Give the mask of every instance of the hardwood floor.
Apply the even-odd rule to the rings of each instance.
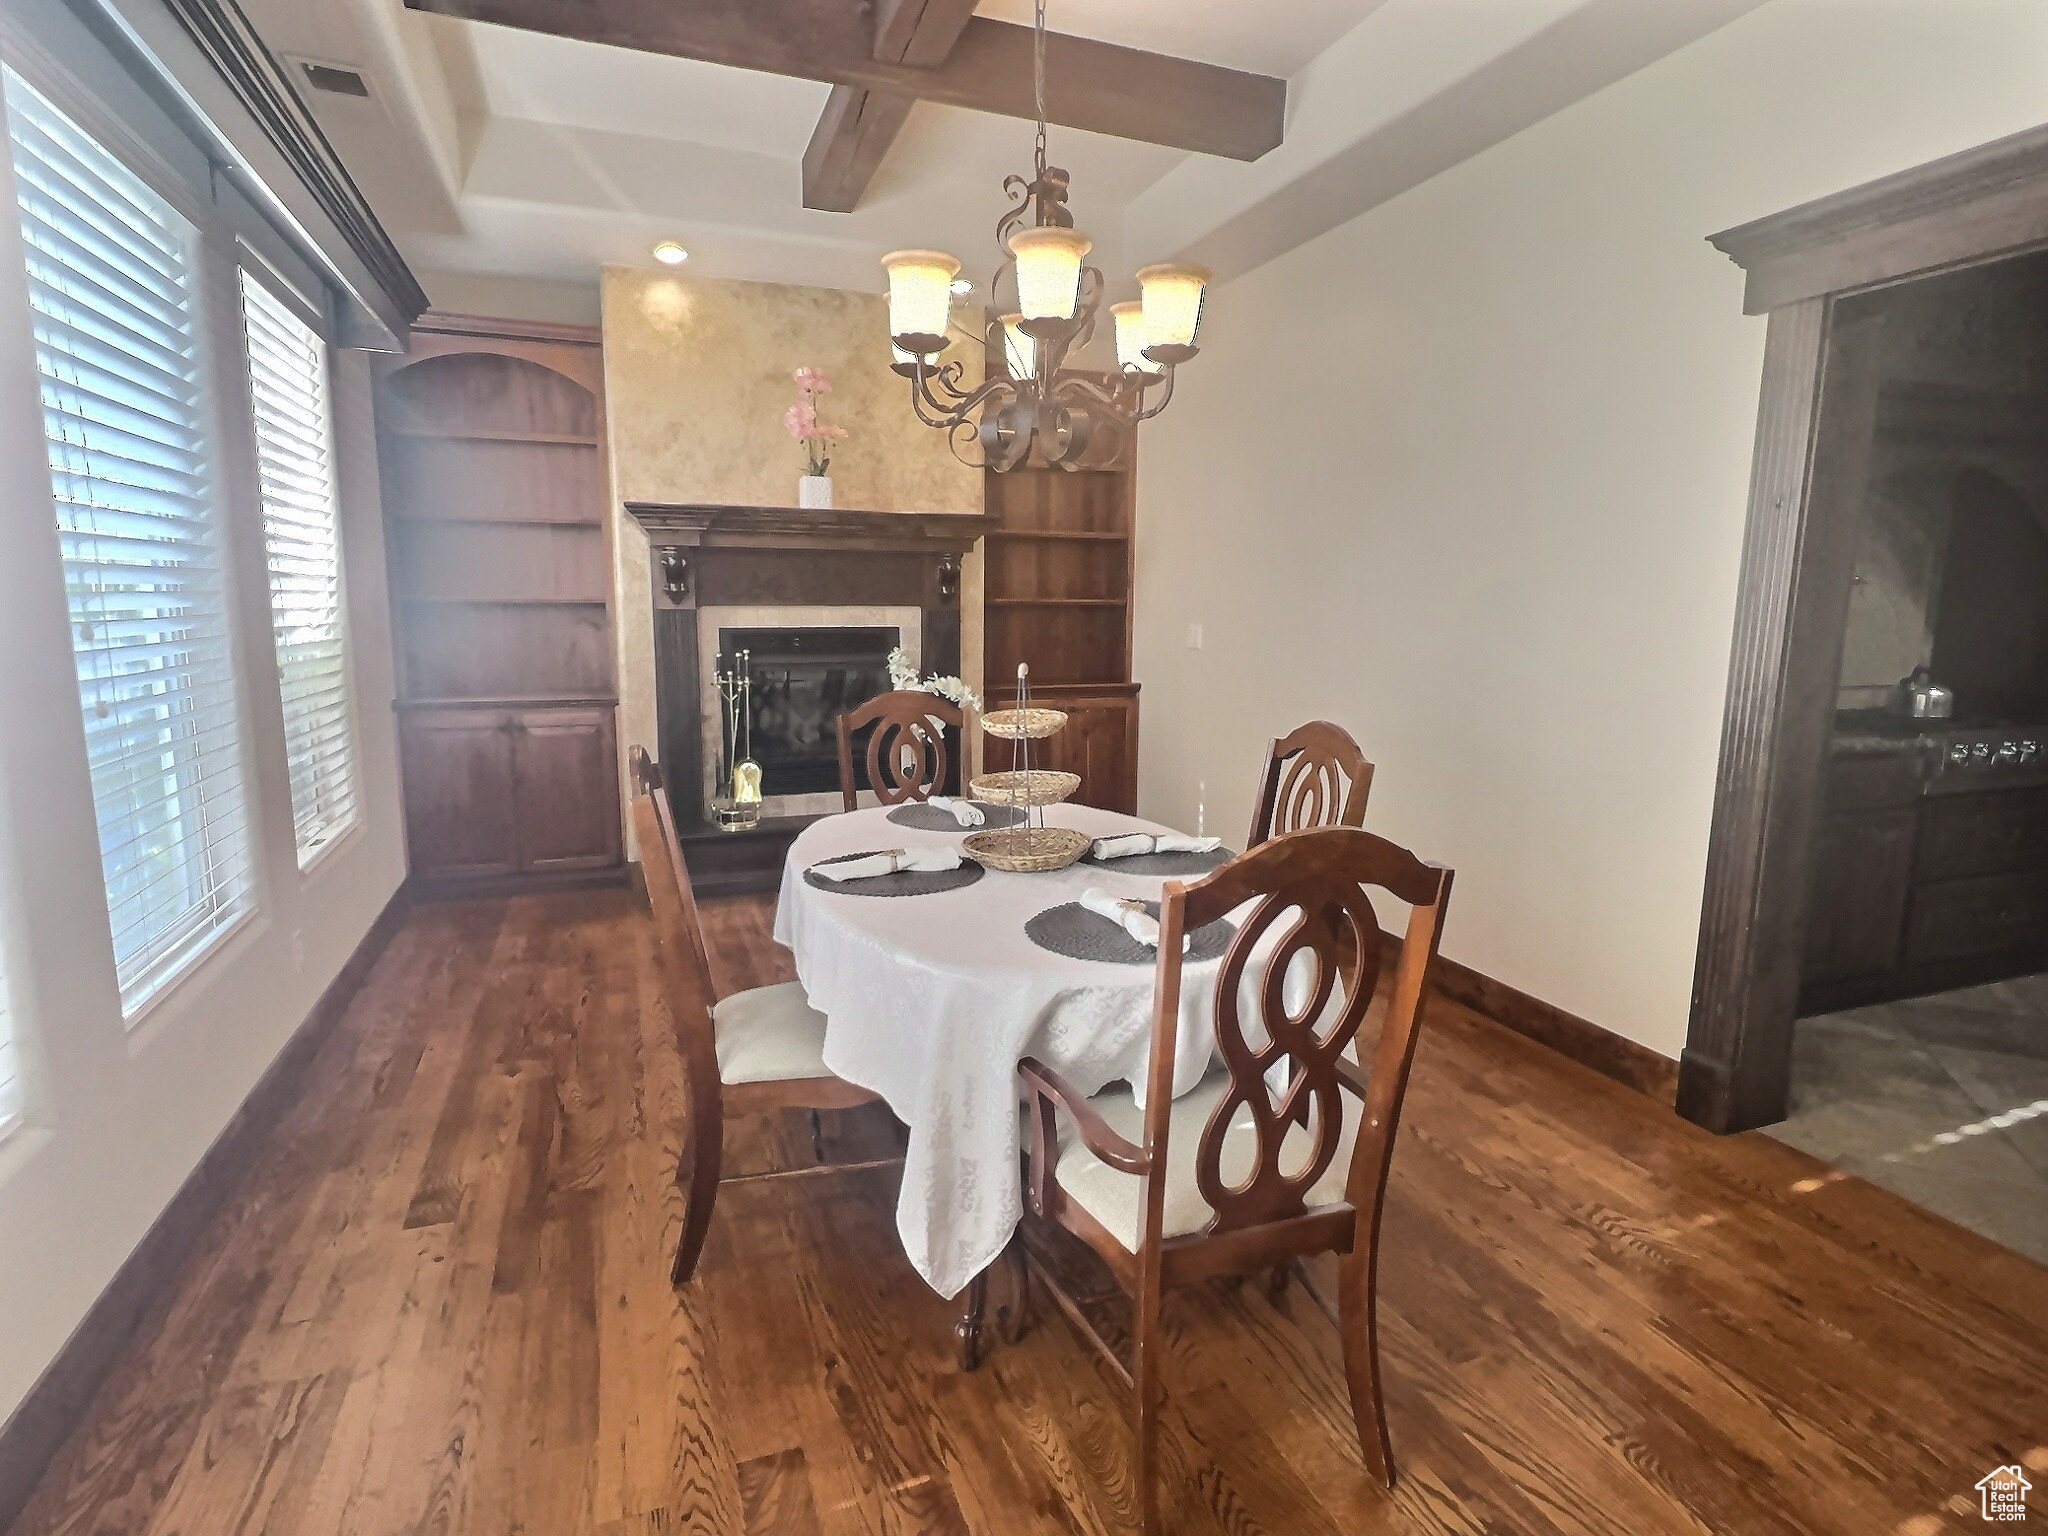
[[[591,892],[417,908],[320,1055],[305,1098],[41,1485],[12,1536],[669,1536],[673,1533],[1113,1532],[1131,1516],[1125,1403],[1053,1311],[971,1377],[953,1367],[952,1310],[922,1287],[895,1245],[890,1171],[727,1186],[695,1285],[668,1289],[681,1080],[650,986],[647,921],[626,891]],[[1647,1100],[1448,1004],[1432,1004],[1393,1170],[1382,1296],[1389,1413],[1402,1481],[1390,1496],[1370,1484],[1352,1438],[1335,1333],[1303,1294],[1216,1283],[1168,1300],[1167,1509],[1189,1533],[1844,1533],[1901,1536],[1980,1528],[1972,1485],[1995,1465],[2023,1462],[2048,1486],[2048,1271],[1759,1135],[1712,1139]],[[725,988],[787,976],[760,899],[706,905]],[[811,1160],[807,1123],[733,1126],[739,1171]],[[873,1113],[831,1126],[847,1158],[894,1133]]]

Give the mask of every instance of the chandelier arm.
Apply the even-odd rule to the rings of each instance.
[[[927,367],[924,371],[927,387],[927,396],[936,406],[944,400],[956,402],[967,399],[969,393],[958,386],[965,368],[959,358],[938,367]]]
[[[964,418],[945,429],[948,445],[955,458],[965,466],[973,469],[984,470],[988,467],[988,458],[984,452],[973,456],[963,449],[963,441],[978,450],[980,445],[980,437],[974,423]]]
[[[913,380],[912,401],[914,410],[923,423],[936,429],[950,431],[979,406],[1013,388],[1007,378],[990,380],[950,404],[935,397],[928,386],[929,370],[921,365]]]
[[[1107,390],[1085,374],[1069,373],[1060,380],[1057,393],[1061,401],[1070,401],[1079,397],[1100,408],[1114,419],[1127,426],[1137,419],[1124,389]]]
[[[1165,410],[1172,399],[1177,372],[1173,366],[1167,366],[1164,371],[1161,393],[1156,403],[1148,406],[1142,404],[1143,395],[1141,390],[1140,396],[1141,406],[1133,418],[1134,423],[1149,420],[1159,415]]]

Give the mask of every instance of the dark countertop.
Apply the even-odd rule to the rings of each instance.
[[[1931,753],[1939,749],[1938,732],[1952,727],[1952,722],[1910,720],[1879,710],[1855,710],[1837,712],[1830,749],[1833,756],[1875,756]]]

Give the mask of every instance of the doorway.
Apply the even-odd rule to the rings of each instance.
[[[1835,455],[1829,468],[1856,483],[1814,483],[1813,498],[1855,500],[1857,528],[1809,876],[1786,1113],[1771,1135],[2048,1262],[2048,255],[2034,254],[1907,282],[1837,304],[1834,346],[1864,348],[1865,399],[1846,405],[1821,392],[1822,436],[1843,430],[1842,410],[1860,411],[1863,453]]]
[[[1809,944],[1847,944],[1870,936],[1826,917],[1809,931],[1815,853],[1845,801],[1827,791],[1848,659],[1879,654],[1845,642],[1852,606],[1872,603],[1855,580],[1871,495],[1927,504],[1931,495],[1994,544],[2022,526],[2013,501],[2043,505],[2019,473],[1986,468],[1989,479],[1930,488],[1876,453],[1879,423],[1942,402],[1901,389],[1895,348],[1912,280],[1955,276],[2048,249],[2048,128],[2037,129],[1713,237],[1746,272],[1745,309],[1768,317],[1763,383],[1688,1040],[1680,1065],[1679,1111],[1719,1132],[1779,1123],[1793,1102],[1796,1019],[1801,1015]],[[1891,846],[1868,849],[1912,868],[1918,834],[1895,824]],[[2000,648],[1961,632],[1944,639],[1944,662]],[[1873,810],[1889,809],[1883,769],[1868,769]],[[1893,685],[1876,673],[1846,681],[1889,694]],[[1943,947],[1921,940],[1919,959]],[[1979,743],[1958,743],[1971,763]],[[1853,998],[1830,1007],[1877,1006]],[[1984,741],[1995,760],[2005,743]],[[1930,611],[1945,599],[1931,586]],[[1975,921],[1951,914],[1952,929]]]

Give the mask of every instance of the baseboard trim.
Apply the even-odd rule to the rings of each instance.
[[[259,1151],[298,1096],[310,1064],[400,924],[409,900],[402,887],[385,906],[347,961],[20,1404],[0,1427],[0,1532],[12,1527],[53,1459],[82,1421],[131,1342],[175,1291],[175,1279]]]
[[[1676,1103],[1680,1064],[1640,1044],[1439,954],[1430,981],[1439,995],[1669,1107]],[[1400,940],[1389,937],[1389,943],[1397,953]]]

